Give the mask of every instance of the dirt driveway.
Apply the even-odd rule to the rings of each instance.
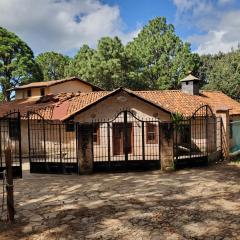
[[[15,198],[17,214],[17,223],[11,227],[0,222],[0,240],[44,239],[49,240],[55,239],[114,239],[134,240],[143,239],[216,239],[240,239],[240,164],[224,164],[207,168],[184,170],[171,173],[162,173],[158,171],[148,172],[107,174],[97,174],[85,176],[73,176],[29,174],[25,171],[23,179],[15,181]]]

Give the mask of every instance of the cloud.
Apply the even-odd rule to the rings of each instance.
[[[240,17],[240,11],[230,11],[223,15],[220,20],[218,25],[216,26],[215,30],[210,30],[204,35],[198,35],[190,37],[189,40],[198,43],[198,47],[196,51],[201,54],[216,53],[220,52],[218,51],[224,52],[228,52],[233,48],[237,48],[240,42],[240,20],[239,15]]]
[[[234,1],[232,0],[218,0],[218,3],[222,5],[228,4]]]
[[[173,0],[174,5],[177,7],[177,14],[181,15],[187,12],[191,12],[193,16],[197,16],[201,14],[205,14],[211,11],[213,6],[212,7],[212,2],[209,0],[200,0],[202,1],[196,0]]]
[[[238,46],[240,38],[240,11],[235,10],[234,4],[234,0],[218,0],[217,2],[213,0],[204,0],[200,1],[194,0],[193,1],[187,0],[173,0],[173,1],[177,8],[177,17],[178,21],[184,22],[184,24],[188,23],[188,27],[192,30],[197,29],[203,32],[201,33],[192,35],[186,39],[198,47],[194,50],[200,54],[212,54],[220,52],[229,52],[232,48],[236,48]],[[222,6],[227,4],[228,8]]]
[[[27,42],[34,51],[36,53],[53,50],[65,53],[78,48],[83,44],[88,44],[91,46],[95,46],[98,39],[104,36],[120,36],[123,41],[126,42],[132,39],[138,31],[138,29],[132,32],[124,33],[124,24],[123,24],[118,6],[111,6],[103,3],[99,0],[43,0],[39,1],[35,0],[0,0],[0,25],[14,32]]]

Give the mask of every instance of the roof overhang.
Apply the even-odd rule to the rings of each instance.
[[[47,83],[43,81],[44,82],[38,82],[39,84],[32,85],[28,84],[25,85],[14,87],[6,90],[9,92],[9,91],[20,90],[32,88],[44,88],[57,85],[65,82],[72,81],[78,81],[92,87],[94,91],[103,91],[105,90],[92,84],[81,79],[77,77],[71,77],[71,78],[56,80],[50,81]]]
[[[128,94],[133,97],[138,99],[159,109],[169,114],[172,114],[172,112],[165,108],[149,100],[138,95],[132,91],[124,88],[119,88],[114,91],[113,91],[106,95],[94,102],[79,110],[71,114],[70,114],[62,119],[60,120],[65,121],[81,113],[86,111],[92,107],[108,98],[113,96],[117,94],[117,93],[124,92]]]

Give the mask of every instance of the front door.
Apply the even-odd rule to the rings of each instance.
[[[133,147],[133,132],[132,123],[113,123],[113,155],[123,155],[125,152],[125,147],[126,147],[127,154],[132,153]],[[125,126],[126,128],[126,138],[125,135]]]

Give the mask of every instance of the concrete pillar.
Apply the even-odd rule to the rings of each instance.
[[[216,116],[221,118],[222,120],[223,125],[222,132],[222,144],[223,154],[226,160],[227,159],[228,161],[229,157],[230,141],[230,131],[229,126],[230,122],[229,115],[229,110],[230,109],[222,107],[224,108],[218,109],[216,111]]]
[[[173,124],[171,123],[162,123],[161,126],[161,166],[161,170],[166,171],[170,171],[174,170],[174,163],[173,144]]]
[[[80,174],[87,174],[92,173],[93,169],[93,156],[92,137],[92,125],[90,124],[80,124],[78,128],[78,152],[79,166]]]

